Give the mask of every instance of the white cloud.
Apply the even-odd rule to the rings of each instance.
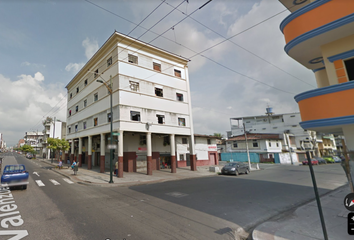
[[[86,63],[69,63],[65,68],[65,70],[69,72],[71,71],[75,73],[79,71],[85,64]]]
[[[2,131],[4,138],[9,146],[16,144],[23,136],[26,131],[42,131],[43,127],[41,123],[42,119],[46,117],[46,113],[50,116],[55,116],[59,119],[65,121],[66,117],[66,100],[64,88],[60,85],[52,85],[46,86],[42,83],[46,80],[41,72],[36,72],[34,76],[22,74],[14,81],[0,74],[0,86],[7,86],[0,89],[0,102],[7,104],[0,104],[0,115]]]
[[[91,40],[87,37],[82,43],[82,45],[85,49],[85,54],[87,59],[90,59],[95,53],[99,48],[98,44],[96,40]]]

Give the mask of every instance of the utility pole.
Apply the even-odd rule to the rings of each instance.
[[[56,117],[54,117],[53,128],[53,140],[55,137],[55,125]],[[51,157],[52,155],[51,159],[51,163],[53,163],[53,158],[54,152],[55,151],[51,152]]]
[[[248,142],[246,130],[245,125],[245,123],[243,123],[244,132],[246,144],[246,148],[248,161],[249,169],[251,172],[251,165],[249,151]]]

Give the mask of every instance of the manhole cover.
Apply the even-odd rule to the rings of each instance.
[[[183,197],[188,196],[188,194],[177,192],[169,192],[171,193],[167,193],[165,194],[170,196],[179,198]]]

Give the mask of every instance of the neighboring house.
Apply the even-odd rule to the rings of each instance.
[[[47,117],[42,123],[43,123],[44,129],[42,132],[43,134],[43,138],[41,142],[40,143],[41,148],[42,146],[41,156],[44,158],[49,159],[54,156],[51,155],[51,150],[48,148],[47,141],[48,138],[54,138],[65,139],[66,137],[66,123],[59,120],[56,120],[56,118],[52,119],[54,118]]]
[[[197,166],[214,165],[218,165],[219,159],[216,142],[218,137],[198,134],[194,134],[195,147],[196,159],[197,159],[196,164]],[[189,139],[185,137],[180,136],[176,137],[177,155],[177,167],[183,167],[190,166],[190,153]]]
[[[176,55],[151,45],[117,32],[114,32],[102,46],[66,86],[68,92],[67,113],[67,137],[71,142],[70,157],[71,161],[78,158],[79,166],[86,163],[89,170],[94,166],[99,166],[102,173],[110,166],[110,152],[107,147],[116,148],[114,155],[118,154],[119,171],[118,176],[123,177],[123,170],[127,172],[140,171],[151,175],[153,170],[159,170],[165,156],[170,156],[171,162],[171,172],[176,172],[176,139],[180,137],[188,138],[191,170],[196,170],[197,161],[194,146],[193,124],[189,82],[188,59]],[[115,133],[113,146],[109,143],[111,122]],[[111,113],[110,98],[111,94],[110,89],[112,89],[113,104]]]
[[[299,124],[305,129],[320,132],[338,135],[344,135],[345,139],[345,144],[351,159],[354,159],[354,113],[352,105],[354,93],[354,23],[353,19],[354,9],[354,1],[329,0],[317,1],[297,1],[279,0],[291,13],[280,23],[280,28],[284,35],[286,44],[284,49],[288,55],[308,69],[311,69],[315,75],[318,88],[298,94],[294,97],[298,104],[301,115],[302,122]]]
[[[19,148],[23,146],[24,144],[25,146],[25,140],[24,139],[20,139],[17,145],[17,148]]]
[[[40,141],[42,141],[43,137],[43,133],[41,132],[35,131],[37,132],[26,132],[24,137],[25,141],[25,144],[28,145],[32,146],[36,154],[40,154],[41,150]]]

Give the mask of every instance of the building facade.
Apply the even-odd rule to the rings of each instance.
[[[48,138],[53,138],[66,139],[66,122],[63,122],[59,120],[56,120],[56,118],[47,117],[42,123],[43,123],[44,129],[42,132],[43,133],[43,137],[39,144],[42,150],[40,153],[43,158],[48,159],[55,156],[50,155],[52,154],[51,149],[48,148],[47,141]]]
[[[41,154],[39,153],[43,150],[42,149],[40,145],[41,140],[42,142],[43,137],[43,133],[41,132],[35,131],[37,132],[26,132],[24,137],[25,143],[26,145],[30,145],[34,150],[36,153],[37,154]]]
[[[305,67],[312,70],[315,75],[318,88],[297,95],[295,98],[299,106],[302,121],[300,124],[304,129],[333,134],[344,135],[346,147],[350,153],[350,158],[354,160],[354,111],[352,98],[354,91],[354,1],[341,0],[301,1],[278,0],[288,8],[291,13],[282,22],[280,26],[285,38],[285,51],[292,58],[297,61]]]
[[[67,139],[71,140],[70,158],[72,162],[76,158],[81,166],[86,163],[89,170],[94,166],[100,166],[100,171],[104,172],[110,164],[110,156],[108,148],[115,148],[119,167],[118,175],[122,178],[123,172],[146,171],[148,175],[152,175],[152,170],[159,169],[162,163],[160,156],[169,155],[171,160],[171,172],[176,172],[176,138],[180,135],[189,139],[190,163],[192,170],[196,170],[197,163],[194,148],[194,138],[190,95],[188,67],[188,60],[143,42],[122,34],[115,31],[103,45],[66,86],[68,92],[67,111]],[[114,132],[113,147],[110,143],[110,129],[111,123]]]

